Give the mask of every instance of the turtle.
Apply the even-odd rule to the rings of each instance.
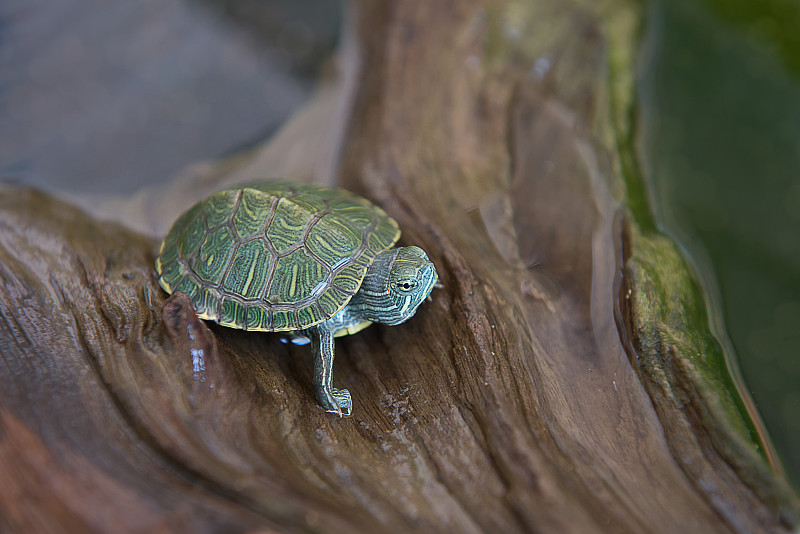
[[[226,327],[263,332],[282,332],[296,340],[310,341],[314,357],[314,386],[317,402],[329,413],[351,416],[352,400],[348,390],[333,388],[334,338],[356,333],[374,323],[396,326],[412,317],[437,284],[438,274],[427,254],[418,246],[394,247],[401,233],[397,222],[369,201],[343,189],[281,181],[253,181],[212,194],[191,207],[174,222],[162,242],[155,264],[161,286],[167,293],[182,292],[188,295],[198,316]]]

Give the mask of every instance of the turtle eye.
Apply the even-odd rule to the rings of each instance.
[[[402,291],[407,292],[412,290],[416,286],[416,281],[412,279],[408,279],[397,282],[397,288]]]

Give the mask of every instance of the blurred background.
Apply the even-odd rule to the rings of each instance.
[[[749,390],[795,488],[800,488],[800,30],[800,2],[793,0],[653,0],[648,3],[646,31],[642,48],[638,86],[640,151],[652,206],[659,226],[683,246],[706,292],[713,328],[735,370],[738,362],[745,389]]]
[[[149,0],[68,0],[56,3],[7,0],[0,2],[0,173],[3,182],[22,183],[74,193],[130,193],[145,185],[164,182],[191,163],[223,157],[268,138],[311,95],[316,80],[337,44],[343,10],[340,0],[239,0],[235,1]]]
[[[58,3],[6,0],[0,4],[0,183],[28,185],[72,194],[99,193],[132,194],[144,186],[163,183],[196,161],[218,159],[265,141],[310,98],[339,41],[344,12],[338,0],[157,0],[68,0]],[[713,328],[744,388],[751,392],[794,486],[800,487],[800,148],[800,2],[792,0],[653,0],[645,3],[645,31],[640,55],[638,145],[646,179],[648,201],[659,226],[682,244],[708,296]]]

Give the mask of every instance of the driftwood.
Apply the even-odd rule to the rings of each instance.
[[[635,6],[609,1],[602,9],[567,3],[360,2],[356,7],[353,28],[359,65],[348,82],[353,91],[334,181],[377,202],[401,223],[403,243],[422,245],[436,263],[443,285],[411,321],[399,327],[376,326],[338,341],[335,381],[354,395],[354,417],[340,419],[322,411],[313,400],[310,354],[275,337],[228,329],[198,321],[185,297],[168,297],[156,284],[153,263],[158,239],[97,218],[112,202],[90,214],[30,189],[0,193],[0,378],[0,529],[4,532],[294,532],[783,532],[798,527],[798,502],[779,473],[772,470],[749,437],[754,424],[723,390],[712,389],[689,355],[694,337],[681,336],[701,307],[682,292],[691,276],[672,245],[648,233],[625,207],[624,173],[634,171],[628,137],[633,44],[638,29]],[[159,206],[157,229],[201,195],[251,171],[223,166],[225,178],[177,181],[161,203],[146,194],[130,205]],[[144,228],[148,213],[130,225]],[[665,265],[673,279],[658,275]]]

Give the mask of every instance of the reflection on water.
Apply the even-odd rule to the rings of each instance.
[[[643,158],[659,225],[681,242],[693,260],[710,299],[710,314],[717,320],[716,334],[736,359],[787,471],[796,487],[800,487],[800,321],[800,77],[793,65],[800,65],[800,46],[781,33],[786,24],[786,2],[752,2],[747,6],[757,20],[742,19],[734,1],[652,0],[640,77],[641,135]]]

